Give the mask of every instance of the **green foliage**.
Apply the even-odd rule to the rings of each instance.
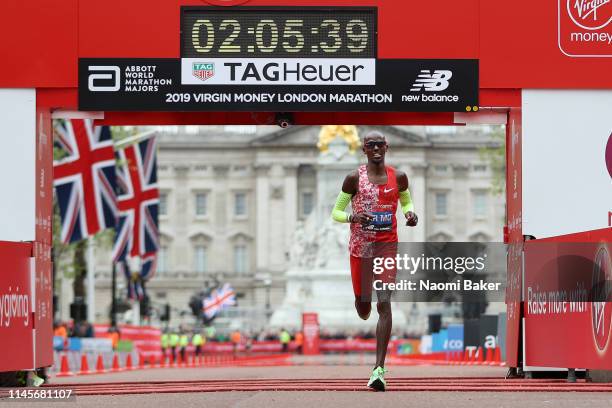
[[[486,161],[492,170],[493,174],[491,185],[491,190],[493,194],[500,195],[505,191],[506,173],[506,154],[505,131],[504,127],[501,127],[490,134],[493,143],[479,149],[479,152],[481,159]]]

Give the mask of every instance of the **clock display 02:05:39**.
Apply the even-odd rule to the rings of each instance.
[[[182,56],[187,57],[210,56],[208,57],[251,56],[321,57],[363,58],[368,57],[375,58],[375,32],[371,19],[345,15],[341,15],[331,19],[329,15],[308,16],[304,18],[284,18],[273,14],[259,18],[241,13],[234,16],[225,13],[222,17],[218,15],[211,15],[206,18],[188,18],[183,23],[183,43]]]

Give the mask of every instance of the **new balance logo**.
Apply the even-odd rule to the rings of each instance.
[[[436,91],[442,91],[448,88],[449,84],[449,81],[452,77],[452,71],[448,70],[435,70],[432,74],[430,70],[421,70],[416,80],[412,86],[411,91],[418,91],[422,90],[431,92]]]

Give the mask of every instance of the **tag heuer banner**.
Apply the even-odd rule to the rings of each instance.
[[[478,60],[452,60],[446,59],[424,60],[357,58],[207,58],[157,59],[96,59],[79,60],[79,110],[135,111],[336,111],[397,111],[457,112],[469,110],[478,105]]]

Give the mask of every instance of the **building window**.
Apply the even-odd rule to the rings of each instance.
[[[439,217],[442,217],[447,216],[448,208],[448,194],[445,192],[438,192],[436,193],[435,194],[435,215]]]
[[[314,196],[313,192],[303,192],[302,195],[302,214],[303,216],[307,216],[312,212],[314,205]]]
[[[447,173],[448,171],[448,166],[446,165],[435,165],[434,168],[435,172],[440,173]]]
[[[160,193],[159,198],[159,215],[163,216],[167,215],[167,205],[168,193]]]
[[[234,215],[237,216],[246,216],[247,212],[246,203],[246,193],[242,192],[237,192],[239,193],[235,193],[234,200]]]
[[[196,216],[205,216],[207,213],[207,194],[205,193],[196,193],[195,198],[195,212]]]
[[[202,245],[195,246],[194,256],[195,255],[194,261],[195,265],[194,265],[196,273],[202,274],[206,272],[207,256],[206,251],[206,247]]]
[[[486,171],[487,166],[485,165],[474,165],[473,169],[475,173],[476,172],[480,172],[481,173]]]
[[[168,254],[168,250],[167,246],[164,245],[159,248],[157,256],[157,272],[161,274],[165,273],[167,272]]]
[[[245,274],[247,271],[247,249],[245,245],[236,245],[234,248],[234,269],[237,274]]]
[[[487,195],[486,191],[475,191],[473,194],[473,213],[474,217],[478,218],[482,218],[486,216],[487,208]]]

